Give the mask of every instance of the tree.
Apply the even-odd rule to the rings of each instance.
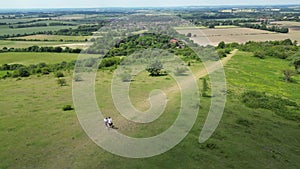
[[[300,73],[299,71],[300,65],[300,52],[299,52],[295,54],[291,57],[291,65],[293,65],[297,73]]]
[[[202,91],[202,95],[203,97],[207,97],[207,95],[208,97],[207,92],[209,88],[206,78],[203,78]]]
[[[151,64],[147,66],[146,70],[150,73],[150,76],[159,76],[161,75],[161,71],[163,68],[163,64],[159,61],[157,60]]]
[[[20,67],[17,71],[18,76],[23,77],[29,77],[30,75],[29,71],[24,67]]]
[[[211,29],[215,28],[215,25],[211,24],[209,26],[210,30]]]
[[[292,77],[295,73],[295,71],[290,69],[285,69],[287,70],[283,70],[284,77],[286,82],[291,82],[292,81]]]
[[[224,41],[222,41],[218,44],[218,48],[223,49],[227,46],[226,45]]]
[[[56,72],[55,75],[55,77],[59,78],[64,77],[64,74],[61,72]]]

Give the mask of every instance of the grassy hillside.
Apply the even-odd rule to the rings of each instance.
[[[68,86],[60,87],[56,82],[56,78],[52,75],[38,77],[34,76],[20,80],[12,79],[0,80],[0,139],[0,157],[1,161],[0,168],[76,168],[80,169],[89,168],[149,168],[153,169],[164,168],[187,168],[191,169],[208,168],[295,168],[299,168],[300,151],[299,147],[300,141],[299,122],[286,119],[269,110],[249,108],[242,103],[240,98],[243,92],[248,90],[263,91],[271,95],[281,95],[300,104],[300,88],[298,83],[287,83],[282,80],[281,69],[288,67],[288,62],[283,60],[270,58],[263,60],[252,57],[250,53],[239,52],[226,66],[226,72],[228,87],[228,96],[225,111],[221,122],[214,134],[208,141],[202,144],[198,143],[198,138],[210,105],[210,98],[201,97],[201,108],[196,123],[188,135],[181,143],[171,150],[161,155],[145,159],[129,159],[113,155],[96,146],[84,133],[77,120],[75,111],[61,111],[63,105],[72,104],[71,74],[66,73]],[[113,74],[109,71],[99,71],[97,77],[96,88],[98,104],[107,113],[113,116],[120,131],[129,135],[137,137],[144,137],[153,135],[163,131],[172,124],[176,116],[177,106],[180,98],[177,93],[169,93],[170,103],[161,118],[152,123],[141,125],[128,122],[118,116],[113,107],[110,96],[110,80]],[[131,87],[133,101],[138,103],[146,98],[145,92],[157,87],[167,87],[173,84],[173,80],[167,77],[149,78],[146,73],[141,73],[135,79]],[[8,60],[6,56],[1,62],[18,62],[18,60]],[[44,62],[54,62],[46,56]],[[192,69],[196,71],[197,64]],[[299,76],[294,79],[299,82]],[[201,89],[201,79],[199,85]]]

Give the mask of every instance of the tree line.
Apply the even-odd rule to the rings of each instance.
[[[93,32],[97,31],[103,26],[105,22],[103,21],[102,23],[102,21],[97,24],[93,25],[82,25],[76,28],[61,29],[56,31],[39,31],[31,33],[17,34],[8,34],[2,35],[1,34],[0,39],[5,39],[10,38],[27,36],[34,35],[42,34],[49,35],[57,35],[74,36],[89,36],[93,35]]]
[[[274,26],[276,25],[270,26],[268,26],[264,24],[260,25],[261,24],[253,24],[247,23],[245,24],[238,24],[238,26],[249,28],[254,29],[264,30],[273,32],[282,33],[289,33],[289,29],[284,27]]]
[[[74,49],[67,47],[64,48],[60,47],[43,47],[35,46],[31,46],[27,48],[10,48],[4,47],[1,51],[0,49],[0,53],[7,52],[43,52],[60,53],[79,53],[83,50],[78,48]]]
[[[47,75],[53,72],[55,72],[63,70],[70,70],[74,68],[76,61],[67,62],[63,61],[63,62],[55,64],[45,64],[47,63],[32,64],[28,66],[27,66],[20,64],[10,64],[12,65],[7,64],[3,64],[0,68],[1,71],[7,71],[5,75],[1,78],[6,78],[13,77],[11,78],[24,77],[29,77],[30,75],[37,74]]]
[[[69,23],[57,22],[54,22],[50,23],[41,23],[27,24],[13,25],[9,26],[9,28],[14,29],[19,28],[23,28],[36,27],[40,27],[55,26],[74,26],[77,24]]]

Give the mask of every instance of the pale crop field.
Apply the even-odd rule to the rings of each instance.
[[[238,43],[244,43],[250,41],[263,41],[282,40],[290,38],[291,40],[295,40],[300,41],[300,30],[290,30],[289,34],[277,33],[268,31],[246,28],[228,28],[222,29],[224,28],[216,29],[192,29],[186,28],[188,29],[183,29],[177,30],[179,33],[184,34],[192,33],[192,35],[191,39],[195,41],[195,42],[203,45],[207,45],[208,44],[216,46],[219,42],[223,41],[227,43],[237,42]],[[196,37],[193,36],[196,35]]]

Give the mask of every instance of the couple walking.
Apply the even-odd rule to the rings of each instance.
[[[113,125],[112,118],[110,117],[107,118],[106,116],[104,119],[104,123],[106,127],[110,127],[113,128],[114,126]]]

